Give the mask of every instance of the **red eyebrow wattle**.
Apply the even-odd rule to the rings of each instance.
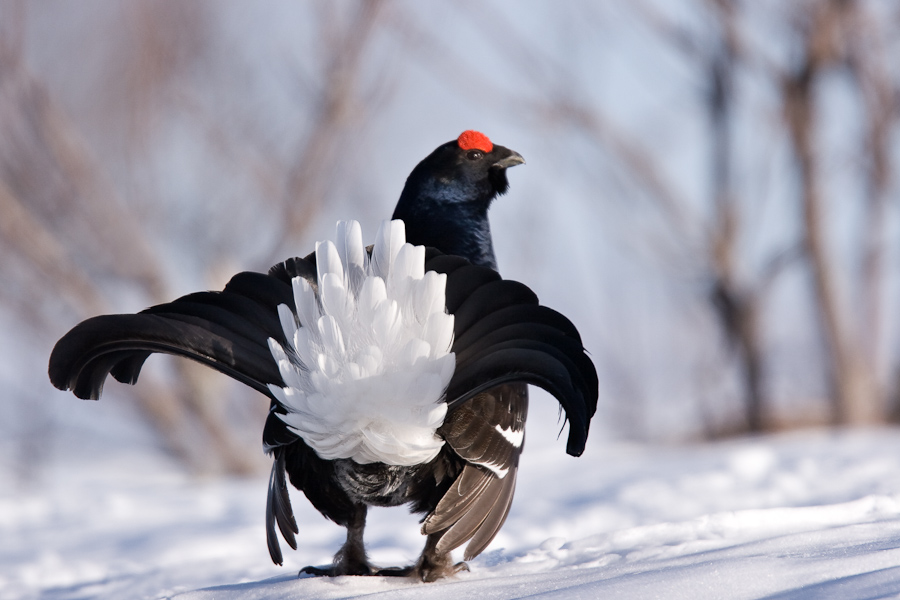
[[[458,138],[457,142],[460,148],[465,151],[476,149],[488,153],[492,152],[493,145],[489,138],[485,135],[477,131],[471,130],[466,130]]]

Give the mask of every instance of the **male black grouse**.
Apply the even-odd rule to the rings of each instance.
[[[570,424],[567,453],[581,455],[597,400],[597,375],[574,325],[562,315],[539,304],[534,292],[521,283],[502,279],[497,272],[487,214],[494,197],[508,190],[506,168],[525,162],[518,153],[493,143],[483,134],[467,130],[456,140],[443,144],[415,167],[407,181],[391,221],[384,222],[372,247],[364,248],[358,223],[339,222],[336,242],[318,243],[315,253],[278,264],[266,274],[244,272],[233,277],[222,292],[198,292],[132,315],[105,315],[83,321],[58,341],[49,361],[51,383],[84,399],[99,399],[106,376],[135,385],[143,363],[153,351],[181,355],[217,369],[272,399],[263,434],[264,449],[275,458],[269,482],[266,522],[269,553],[276,564],[283,563],[275,526],[293,549],[297,531],[284,474],[324,516],[347,528],[347,539],[329,568],[306,567],[305,572],[321,575],[409,575],[429,582],[467,567],[451,561],[451,551],[467,542],[465,561],[481,553],[501,528],[511,505],[523,442],[528,400],[526,383],[545,388],[557,398]],[[415,566],[380,569],[369,564],[362,543],[367,507],[403,505],[422,515],[426,545]]]

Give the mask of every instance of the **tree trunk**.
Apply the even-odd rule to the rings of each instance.
[[[815,5],[807,34],[805,60],[796,71],[786,76],[783,82],[784,108],[799,175],[806,256],[811,273],[815,301],[825,341],[832,406],[832,419],[835,424],[864,425],[883,421],[883,409],[880,405],[871,366],[865,359],[840,300],[836,276],[836,264],[827,253],[827,243],[823,226],[824,215],[817,157],[814,140],[815,106],[814,84],[820,71],[836,54],[834,39],[842,3],[833,2]]]

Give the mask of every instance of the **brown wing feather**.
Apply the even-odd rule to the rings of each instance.
[[[481,553],[490,543],[502,527],[510,510],[515,489],[517,474],[517,465],[511,469],[506,477],[498,482],[500,489],[499,493],[490,511],[469,542],[464,552],[464,560],[470,560]]]
[[[480,529],[488,515],[494,510],[503,488],[503,481],[492,474],[486,473],[486,485],[480,487],[480,491],[474,495],[470,505],[449,528],[443,531],[436,548],[440,552],[448,552],[460,546],[474,536]]]
[[[468,512],[474,503],[497,478],[488,471],[473,465],[466,465],[462,472],[431,514],[428,515],[423,524],[423,533],[427,535],[440,532],[450,528]],[[458,545],[466,540],[462,540]],[[464,486],[467,490],[463,491]]]
[[[513,498],[519,457],[521,453],[528,399],[526,386],[520,383],[496,387],[480,394],[449,414],[439,431],[453,451],[467,462],[462,472],[423,524],[423,534],[442,533],[437,549],[442,552],[449,551],[472,539],[465,553],[467,560],[479,554],[495,536],[507,515]]]

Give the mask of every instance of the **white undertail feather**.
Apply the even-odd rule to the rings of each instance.
[[[316,247],[318,294],[305,278],[293,278],[294,308],[280,304],[278,312],[288,345],[286,349],[270,337],[269,345],[285,385],[268,387],[289,413],[281,416],[285,423],[324,459],[348,458],[363,464],[375,462],[405,466],[424,463],[437,456],[444,442],[435,433],[447,413],[444,395],[455,368],[455,357],[450,351],[453,339],[453,316],[445,312],[446,275],[424,271],[425,247],[406,244],[403,221],[384,221],[378,233],[370,260],[363,244],[360,225],[357,221],[338,222],[336,243],[320,242]]]

